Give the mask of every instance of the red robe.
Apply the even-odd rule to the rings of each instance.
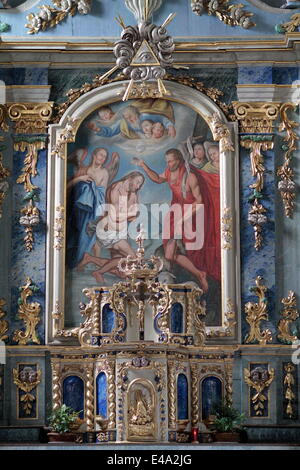
[[[186,255],[193,263],[196,268],[207,273],[207,275],[212,276],[216,281],[221,281],[221,257],[220,234],[220,184],[219,175],[206,173],[205,171],[191,167],[191,171],[196,175],[201,193],[204,206],[204,243],[202,248],[197,250],[191,250],[187,249],[186,244],[194,241],[186,235],[182,228],[182,241],[185,246],[186,251]],[[195,199],[191,191],[186,191],[185,196],[182,190],[183,180],[186,176],[186,169],[183,163],[179,168],[179,177],[175,182],[171,183],[171,171],[167,168],[165,171],[165,176],[172,192],[172,200],[171,205],[176,204],[180,205],[183,212],[184,204],[193,204]],[[163,233],[163,243],[165,247],[168,241],[174,238],[174,213],[172,212],[166,216]],[[170,238],[166,238],[168,219],[170,219]],[[196,232],[196,216],[193,216],[192,223],[192,230]]]

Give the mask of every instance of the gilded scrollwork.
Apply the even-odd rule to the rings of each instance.
[[[20,210],[21,214],[19,221],[20,225],[24,226],[25,230],[24,243],[27,251],[32,251],[34,239],[33,234],[33,227],[38,225],[40,222],[40,213],[38,208],[36,207],[35,202],[39,200],[38,196],[39,188],[31,182],[31,178],[37,176],[37,170],[38,152],[46,147],[46,138],[41,136],[32,137],[21,137],[15,136],[14,141],[14,150],[16,151],[25,152],[24,163],[21,174],[17,179],[17,184],[24,184],[24,189],[27,193],[23,200],[28,204]]]
[[[296,194],[296,184],[293,179],[294,177],[294,172],[290,165],[293,155],[297,148],[297,140],[299,139],[294,129],[300,125],[289,118],[287,114],[288,111],[295,111],[297,105],[293,103],[284,103],[280,109],[281,123],[279,128],[279,132],[286,131],[286,135],[283,140],[287,143],[282,146],[282,148],[285,152],[283,165],[279,166],[277,170],[277,175],[281,178],[277,185],[280,192],[284,206],[286,216],[292,219],[294,210]]]
[[[68,116],[67,119],[67,123],[65,128],[60,134],[57,140],[56,145],[52,148],[51,155],[57,157],[61,157],[59,158],[65,159],[65,147],[67,143],[70,143],[75,141],[78,124],[79,120]]]
[[[284,23],[280,23],[275,25],[275,30],[276,32],[281,34],[290,33],[297,31],[300,24],[300,13],[296,13],[291,16],[290,20]]]
[[[24,285],[20,289],[20,297],[18,300],[19,307],[18,310],[18,318],[25,323],[25,330],[16,330],[13,335],[13,341],[14,341],[21,345],[25,345],[31,342],[38,344],[40,344],[40,340],[37,335],[36,327],[40,320],[41,305],[37,302],[28,303],[27,301],[28,297],[32,296],[39,290],[37,286],[33,284],[31,279],[27,277]]]
[[[8,181],[5,180],[10,176],[10,170],[4,167],[3,162],[2,164],[3,158],[1,151],[0,154],[0,220],[2,216],[2,205],[8,191],[9,185]],[[4,138],[0,137],[0,142],[2,142]],[[4,148],[2,147],[0,149],[1,150]]]
[[[56,215],[54,227],[54,248],[60,251],[63,247],[64,239],[64,228],[65,214],[65,210],[63,206],[57,206],[56,209]]]
[[[288,363],[284,365],[284,370],[285,374],[283,382],[284,388],[284,397],[287,401],[287,403],[285,411],[286,414],[290,419],[294,417],[295,414],[294,403],[296,399],[296,396],[294,392],[295,384],[295,376],[294,378],[295,371],[295,367],[292,363]]]
[[[288,296],[282,299],[281,302],[284,306],[284,307],[281,313],[281,317],[278,323],[278,327],[279,333],[277,337],[279,341],[280,341],[286,344],[291,344],[298,339],[297,335],[293,335],[290,331],[291,323],[297,320],[299,313],[297,309],[297,305],[295,293],[293,291],[289,291]]]
[[[251,171],[253,176],[257,180],[249,186],[253,190],[253,194],[250,196],[249,201],[251,205],[248,215],[248,221],[254,227],[255,244],[254,246],[257,251],[262,247],[263,238],[262,233],[262,227],[267,221],[266,210],[261,201],[263,197],[264,177],[265,170],[264,161],[264,157],[261,151],[266,151],[272,149],[274,144],[273,141],[273,136],[249,136],[241,136],[241,146],[250,150]]]
[[[3,308],[6,304],[6,303],[5,299],[1,298],[0,299],[0,341],[5,341],[8,339],[8,335],[5,333],[7,333],[9,329],[9,325],[8,321],[3,319],[6,315],[7,314],[3,309]]]
[[[253,394],[251,398],[251,404],[254,410],[255,416],[263,416],[266,411],[265,406],[267,400],[266,391],[274,379],[275,375],[275,371],[272,367],[268,370],[262,367],[258,366],[251,370],[246,368],[244,370],[244,379],[247,384],[254,389],[256,393]]]
[[[78,13],[86,15],[91,11],[92,0],[52,0],[53,5],[45,5],[39,6],[40,10],[39,14],[31,13],[26,16],[28,23],[24,26],[28,29],[27,34],[36,34],[40,32],[54,27],[62,22],[66,17],[70,16],[72,17]]]
[[[261,321],[267,321],[268,319],[266,294],[267,288],[266,286],[262,284],[263,280],[261,276],[257,276],[255,280],[256,287],[251,288],[251,290],[258,297],[259,301],[258,303],[252,302],[248,302],[245,306],[246,320],[250,327],[250,331],[245,340],[246,343],[253,343],[257,342],[262,345],[266,345],[268,342],[272,342],[272,332],[268,329],[261,331]]]
[[[0,130],[4,131],[2,132],[7,132],[9,128],[8,123],[9,118],[8,117],[8,113],[7,106],[4,104],[0,104]]]
[[[220,152],[234,151],[233,143],[231,137],[230,131],[227,125],[222,121],[221,116],[217,113],[215,113],[211,116],[207,116],[207,121],[211,129],[213,135],[213,139],[220,142]]]
[[[207,13],[209,15],[214,15],[221,21],[230,26],[239,26],[245,29],[249,29],[257,25],[251,20],[253,13],[244,11],[243,9],[244,5],[240,4],[230,4],[228,0],[191,0],[191,9],[196,15],[200,16],[204,13]]]
[[[20,401],[25,415],[31,415],[33,407],[33,402],[36,401],[36,396],[31,393],[36,387],[40,384],[41,380],[42,371],[39,369],[24,365],[25,366],[21,370],[13,369],[13,379],[14,383],[23,393],[20,397]]]
[[[24,189],[27,193],[31,193],[38,188],[31,182],[31,178],[37,176],[37,169],[38,151],[46,148],[46,142],[44,137],[39,138],[35,137],[32,139],[28,139],[24,140],[15,138],[14,147],[14,151],[26,152],[24,160],[24,164],[21,175],[17,178],[17,183],[24,184]]]

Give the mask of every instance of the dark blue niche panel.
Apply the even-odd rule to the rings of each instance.
[[[76,411],[80,411],[80,418],[83,419],[84,417],[84,382],[80,377],[76,376],[69,376],[63,380],[63,403]]]
[[[209,418],[209,416],[212,412],[214,407],[221,403],[222,399],[222,384],[221,380],[213,376],[209,376],[204,379],[202,383],[202,419],[205,420]]]
[[[97,416],[101,416],[101,417],[106,419],[107,417],[107,378],[106,373],[102,372],[98,374],[96,381],[96,397],[97,395],[96,412]]]
[[[188,419],[188,382],[186,377],[183,373],[178,375],[177,386],[177,401],[178,419]]]
[[[111,309],[110,304],[105,304],[102,309],[102,333],[111,333],[115,325],[115,314],[113,310]]]
[[[170,328],[172,333],[183,333],[183,307],[181,303],[176,302],[172,304],[171,309],[171,328]]]

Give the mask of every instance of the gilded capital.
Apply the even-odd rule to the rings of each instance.
[[[49,102],[45,103],[7,103],[8,111],[8,116],[14,123],[15,129],[15,133],[18,134],[28,135],[29,134],[42,134],[46,133],[48,123],[52,115],[53,102]]]
[[[258,133],[262,133],[269,134],[273,132],[273,125],[278,116],[280,105],[280,103],[274,102],[232,102],[233,107],[235,115],[240,123],[240,132],[248,134]]]

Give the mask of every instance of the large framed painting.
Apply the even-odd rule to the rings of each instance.
[[[67,122],[75,119],[74,141],[64,145],[64,155],[54,155],[49,165],[49,220],[48,255],[48,278],[49,340],[53,339],[56,329],[71,330],[81,322],[79,304],[86,301],[83,290],[89,286],[111,286],[124,278],[118,267],[119,259],[133,254],[137,248],[135,240],[138,232],[143,228],[145,239],[145,257],[158,256],[164,261],[158,280],[168,284],[189,284],[200,287],[203,292],[201,302],[206,311],[205,322],[210,339],[226,338],[226,315],[229,305],[238,311],[238,247],[235,216],[238,200],[236,184],[237,162],[233,151],[222,151],[214,139],[208,118],[218,110],[212,101],[200,93],[179,84],[166,82],[172,94],[166,98],[135,99],[124,102],[117,98],[123,84],[115,83],[90,92],[73,103],[59,124],[50,126],[50,149],[54,148]],[[63,207],[64,225],[63,243],[58,250],[55,241],[55,222]],[[226,214],[226,240],[222,239],[222,220]],[[227,123],[232,132],[234,125]]]

